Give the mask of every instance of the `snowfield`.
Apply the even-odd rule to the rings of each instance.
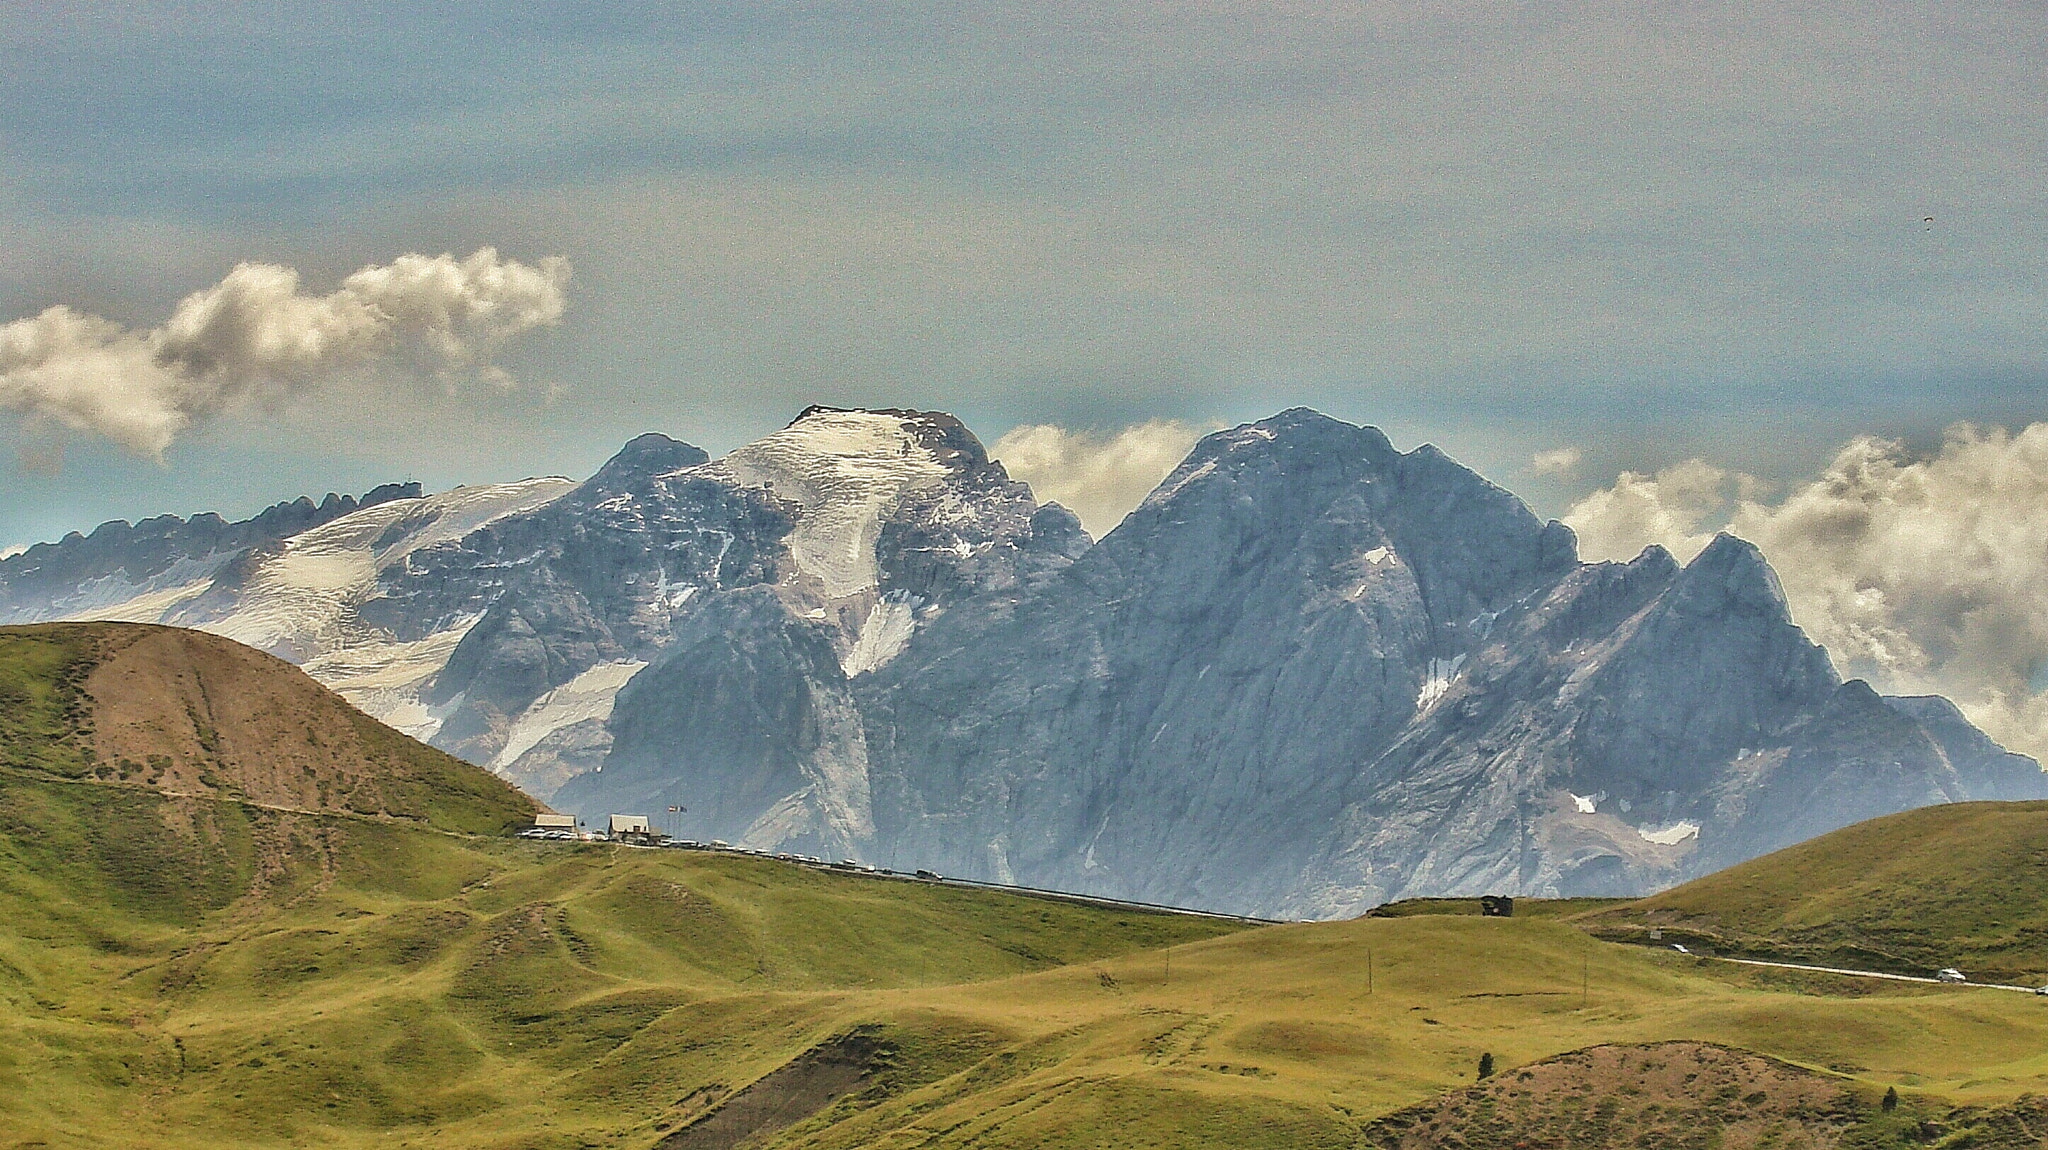
[[[820,581],[828,598],[845,599],[876,588],[880,580],[875,551],[882,522],[906,494],[919,487],[940,482],[949,472],[918,440],[905,418],[875,413],[817,411],[786,428],[703,467],[710,474],[724,473],[743,485],[764,488],[799,505],[799,514],[790,547],[798,569]]]

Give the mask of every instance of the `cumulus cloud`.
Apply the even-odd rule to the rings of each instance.
[[[1994,737],[2038,757],[2048,755],[2048,565],[2048,422],[2018,432],[1957,425],[1936,452],[1918,456],[1899,442],[1867,437],[1845,444],[1820,476],[1770,504],[1751,480],[1695,460],[1650,477],[1629,473],[1574,506],[1564,520],[1580,533],[1587,558],[1618,558],[1658,541],[1686,558],[1720,526],[1758,544],[1779,574],[1797,621],[1830,651],[1843,672],[1869,678],[1887,692],[1947,694]]]
[[[1537,453],[1532,457],[1531,466],[1535,474],[1561,477],[1569,477],[1576,472],[1583,459],[1583,451],[1574,445]]]
[[[512,336],[560,320],[570,265],[558,256],[525,265],[484,247],[468,257],[404,255],[386,265],[364,267],[328,295],[303,295],[295,269],[256,262],[237,265],[220,283],[185,297],[163,324],[144,332],[60,305],[0,327],[0,408],[22,413],[30,423],[100,434],[139,454],[158,459],[180,433],[245,398],[312,391],[339,372],[389,362],[448,376],[467,372],[503,384],[510,380],[490,363],[494,352]]]
[[[996,442],[992,452],[1013,476],[1029,484],[1040,501],[1057,502],[1074,511],[1092,536],[1099,538],[1115,527],[1189,452],[1199,438],[1219,425],[1197,426],[1175,420],[1153,420],[1108,435],[1047,425],[1015,427]]]
[[[1597,491],[1575,504],[1562,519],[1578,536],[1581,556],[1590,561],[1631,559],[1652,543],[1664,546],[1683,562],[1691,559],[1711,541],[1715,529],[1725,522],[1739,481],[1749,478],[1693,459],[1650,475],[1624,470],[1611,487]]]

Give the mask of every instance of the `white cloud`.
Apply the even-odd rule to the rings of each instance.
[[[1568,478],[1576,472],[1583,459],[1583,451],[1574,445],[1537,453],[1532,457],[1531,466],[1535,474]]]
[[[1029,484],[1040,501],[1059,503],[1074,511],[1092,536],[1099,538],[1115,527],[1189,452],[1197,440],[1215,426],[1201,427],[1175,420],[1155,420],[1127,427],[1111,436],[1048,425],[1032,425],[1012,429],[997,441],[991,452],[1013,476]]]
[[[1631,559],[1652,543],[1664,546],[1682,562],[1687,562],[1710,542],[1715,527],[1725,520],[1734,487],[1740,477],[1696,458],[1651,475],[1622,471],[1612,487],[1596,491],[1575,504],[1562,519],[1578,536],[1581,556],[1588,561]]]
[[[392,359],[438,373],[472,372],[500,384],[508,380],[489,360],[507,338],[560,320],[569,265],[557,256],[527,266],[485,247],[466,258],[405,254],[387,265],[364,267],[325,297],[301,294],[296,270],[270,264],[240,263],[218,285],[188,295],[161,326],[143,332],[60,305],[0,327],[0,408],[21,412],[32,423],[98,433],[141,455],[159,458],[181,432],[246,397],[314,390],[339,371]]]
[[[1958,425],[1936,452],[1921,457],[1896,442],[1864,436],[1843,446],[1822,474],[1773,505],[1761,501],[1754,482],[1696,459],[1648,478],[1631,472],[1575,505],[1564,519],[1579,532],[1587,558],[1617,558],[1656,541],[1689,558],[1719,525],[1757,544],[1778,572],[1798,623],[1829,650],[1845,673],[1867,677],[1889,692],[1947,694],[1994,737],[2037,756],[2048,754],[2048,694],[2037,689],[2048,674],[2048,469],[2048,422],[2016,433]]]

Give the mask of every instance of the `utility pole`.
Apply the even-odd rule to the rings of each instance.
[[[1589,1005],[1589,960],[1582,957],[1582,1010]]]
[[[1370,996],[1373,992],[1373,960],[1372,953],[1369,947],[1366,950],[1367,980],[1367,995]]]

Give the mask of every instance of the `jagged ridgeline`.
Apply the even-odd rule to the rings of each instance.
[[[1996,746],[1942,698],[1888,698],[1839,672],[1794,622],[1774,575],[1754,546],[1723,536],[1685,565],[1657,547],[1626,563],[1579,563],[1571,532],[1429,445],[1400,451],[1380,432],[1299,409],[1209,436],[1117,529],[1095,542],[1063,507],[1039,502],[957,419],[938,413],[809,408],[787,427],[719,458],[660,434],[637,437],[586,481],[550,478],[377,500],[290,533],[242,527],[137,546],[125,524],[0,562],[0,622],[95,615],[202,627],[292,660],[372,715],[587,818],[618,812],[671,815],[682,836],[1267,916],[1341,917],[1393,899],[1452,895],[1635,896],[1872,816],[1956,800],[2048,798],[2039,765]]]
[[[284,661],[203,632],[148,625],[68,623],[0,628],[0,760],[11,775],[0,786],[44,778],[141,790],[178,799],[225,799],[282,811],[357,815],[404,820],[448,831],[496,834],[529,820],[537,804],[497,777],[377,723]],[[171,824],[124,826],[121,833],[157,838],[177,831]]]

